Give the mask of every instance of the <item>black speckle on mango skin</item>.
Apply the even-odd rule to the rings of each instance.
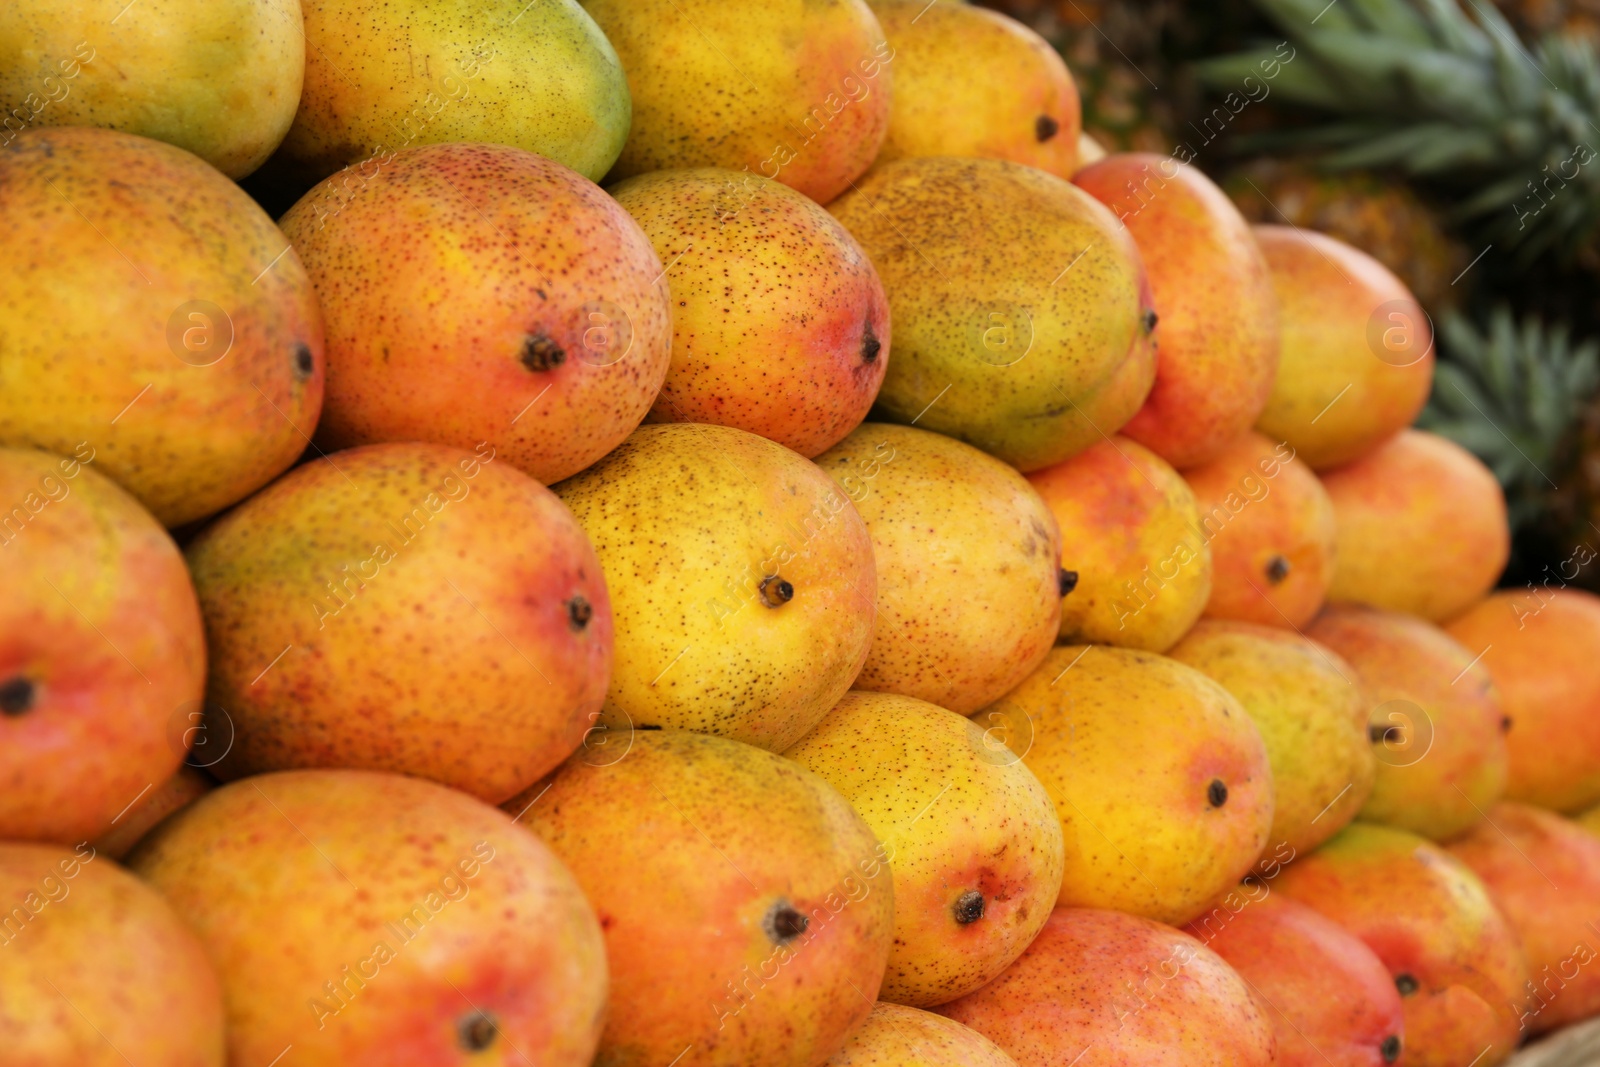
[[[31,680],[25,677],[17,677],[0,684],[0,714],[10,717],[18,717],[28,712],[34,706],[37,688]]]
[[[1040,115],[1035,122],[1035,135],[1038,142],[1042,143],[1048,141],[1058,133],[1060,128],[1060,123],[1049,115]]]

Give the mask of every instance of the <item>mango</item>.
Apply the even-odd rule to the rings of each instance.
[[[168,816],[214,789],[218,783],[194,766],[185,763],[178,771],[164,782],[152,788],[111,821],[109,829],[91,842],[98,853],[119,860],[125,857],[150,830]]]
[[[1337,531],[1335,569],[1328,595],[1333,602],[1362,603],[1439,622],[1455,617],[1483,598],[1495,585],[1510,555],[1510,531],[1504,494],[1494,474],[1473,455],[1447,438],[1417,430],[1404,430],[1358,460],[1325,473],[1321,479],[1333,505]]]
[[[616,634],[611,680],[596,727],[608,736],[623,736],[634,728],[696,729],[781,752],[810,730],[848,690],[867,661],[878,582],[868,530],[848,498],[810,461],[770,441],[732,427],[671,423],[643,427],[598,464],[554,488],[592,540],[611,592]]]
[[[643,420],[668,370],[671,341],[670,308],[660,262],[637,224],[594,184],[558,164],[521,149],[495,145],[453,144],[408,149],[356,193],[343,192],[334,178],[314,188],[282,218],[283,229],[301,256],[325,312],[328,356],[327,397],[317,440],[327,450],[388,441],[425,441],[469,449],[486,440],[511,464],[547,484],[578,473],[621,443]]]
[[[1431,321],[1402,281],[1370,255],[1325,234],[1290,227],[1257,225],[1253,230],[1267,260],[1280,309],[1281,339],[1279,371],[1269,399],[1256,425],[1265,436],[1290,443],[1304,462],[1319,471],[1356,460],[1412,423],[1430,393],[1435,359]]]
[[[923,0],[869,0],[895,58],[895,80],[888,132],[876,161],[879,165],[905,157],[947,156],[1007,159],[1069,179],[1077,167],[1082,118],[1077,87],[1060,54],[1033,29],[994,10],[957,3],[930,4]]]
[[[201,4],[146,2],[135,11],[131,5],[114,15],[68,0],[14,0],[0,9],[0,108],[7,116],[0,147],[10,143],[13,134],[31,126],[96,126],[162,141],[197,155],[232,179],[242,178],[260,167],[286,135],[300,100],[306,59],[300,0],[217,0]]]
[[[990,1038],[1024,1067],[1120,1067],[1137,1064],[1153,1067],[1266,1067],[1276,1062],[1273,1027],[1245,983],[1221,958],[1190,935],[1138,916],[1098,909],[1057,908],[1040,935],[1017,962],[987,987],[936,1010]]]
[[[1262,736],[1236,698],[1197,670],[1153,653],[1099,646],[1056,647],[1033,674],[976,718],[1021,753],[1055,803],[1065,840],[1065,867],[1059,906],[1111,908],[1173,924],[1186,923],[1253,868],[1267,845],[1273,818],[1273,784]]]
[[[848,188],[872,164],[888,128],[894,52],[864,0],[835,0],[829,3],[738,5],[715,0],[583,0],[583,5],[615,47],[627,76],[634,112],[633,128],[610,176],[615,180],[653,171],[712,166],[740,170],[781,182],[824,205]]]
[[[1302,636],[1273,626],[1204,619],[1167,654],[1203,673],[1236,697],[1256,725],[1265,745],[1274,785],[1274,814],[1269,840],[1275,847],[1286,843],[1293,856],[1310,852],[1355,818],[1373,789],[1377,765],[1368,736],[1368,704],[1355,669],[1330,650]]]
[[[875,270],[855,239],[823,208],[781,183],[747,173],[714,168],[649,173],[618,183],[610,192],[646,233],[666,271],[672,298],[671,368],[650,412],[650,421],[716,423],[748,430],[811,458],[839,441],[867,416],[890,360],[890,326],[887,301]]]
[[[391,163],[395,153],[413,146],[465,142],[507,145],[536,152],[597,182],[608,172],[628,136],[631,110],[626,80],[612,45],[575,0],[541,0],[486,25],[481,6],[471,0],[391,0],[377,9],[362,0],[300,0],[304,10],[305,78],[298,111],[279,151],[264,170],[303,189],[343,169],[342,180],[358,188]]]
[[[1015,1061],[982,1035],[960,1024],[933,1013],[880,1000],[874,1005],[866,1020],[851,1036],[843,1049],[827,1061],[826,1067],[1015,1067]]]
[[[1461,1067],[1472,1062],[1487,1067],[1503,1062],[1516,1049],[1520,1000],[1527,977],[1526,963],[1514,932],[1472,870],[1444,850],[1407,831],[1357,822],[1347,827],[1316,852],[1290,863],[1273,883],[1274,891],[1307,905],[1356,936],[1374,951],[1392,977],[1401,999],[1404,1021],[1404,1067]]]
[[[1550,587],[1548,580],[1542,587],[1494,593],[1446,625],[1446,632],[1480,660],[1498,689],[1509,724],[1504,735],[1509,764],[1504,796],[1570,814],[1600,803],[1600,598],[1582,590]]]
[[[1059,177],[999,159],[905,158],[879,166],[829,208],[861,243],[882,277],[895,327],[895,356],[884,379],[875,417],[954,436],[1026,472],[1060,463],[1121,428],[1142,404],[1155,374],[1154,348],[1139,342],[1156,328],[1138,251],[1128,233],[1102,204]]]
[[[584,738],[605,691],[610,664],[611,614],[598,559],[573,517],[549,491],[503,462],[490,447],[473,454],[436,445],[390,443],[351,450],[307,463],[203,530],[187,548],[212,657],[207,699],[234,728],[233,746],[213,770],[227,780],[289,767],[387,770],[434,779],[490,801],[503,801],[558,765]]]
[[[507,804],[570,868],[600,915],[612,982],[608,1015],[595,1067],[620,1067],[678,1059],[682,1067],[771,1067],[820,1064],[842,1048],[849,1035],[865,1020],[882,981],[893,932],[894,894],[887,853],[845,799],[819,777],[780,756],[726,738],[668,730],[635,732],[625,757],[613,760],[570,759],[548,783]]]
[[[1245,220],[1223,191],[1196,168],[1171,158],[1144,153],[1114,154],[1072,176],[1073,183],[1106,205],[1131,231],[1146,269],[1154,303],[1161,320],[1160,355],[1154,384],[1144,405],[1122,431],[1180,469],[1211,462],[1254,425],[1271,395],[1279,361],[1279,326],[1277,300],[1265,257]]]
[[[1358,817],[1362,820],[1401,828],[1437,841],[1447,840],[1472,828],[1503,792],[1507,776],[1506,731],[1511,725],[1490,675],[1473,653],[1423,619],[1361,607],[1331,606],[1304,631],[1306,636],[1330,649],[1352,667],[1369,704],[1368,729],[1377,763],[1374,786]]]
[[[784,756],[818,774],[848,800],[888,850],[895,904],[894,937],[880,999],[924,1008],[968,994],[998,975],[1025,949],[1045,924],[1060,892],[1063,866],[1062,840],[1054,806],[1041,783],[1004,741],[964,716],[911,697],[852,691]]]
[[[1527,804],[1504,801],[1488,811],[1487,820],[1446,848],[1476,873],[1515,932],[1525,954],[1530,980],[1520,1028],[1538,1034],[1600,1014],[1600,968],[1591,966],[1600,954],[1600,938],[1593,926],[1600,897],[1600,839],[1573,822]]]
[[[100,834],[151,785],[171,777],[185,751],[168,738],[171,717],[199,704],[205,684],[206,652],[198,602],[180,552],[166,531],[129,495],[91,466],[100,456],[87,446],[69,458],[29,449],[0,448],[0,559],[4,560],[6,595],[0,599],[0,839],[78,843]]]
[[[377,1067],[394,1063],[529,1062],[566,1067],[589,1065],[599,1036],[608,987],[603,942],[594,912],[570,874],[545,846],[504,814],[468,796],[417,778],[350,770],[266,774],[219,788],[163,823],[129,858],[130,867],[165,896],[199,938],[220,973],[226,1010],[228,1064],[268,1064],[292,1044],[294,1060],[309,1067]]]
[[[1278,1067],[1380,1067],[1397,1062],[1404,1048],[1402,1000],[1384,963],[1358,938],[1311,908],[1269,890],[1263,882],[1263,894],[1233,915],[1219,910],[1185,928],[1235,969],[1265,1006],[1276,1037]]]
[[[1116,435],[1065,461],[1027,476],[1054,516],[1062,533],[1063,569],[1070,577],[1063,582],[1060,639],[1067,643],[1100,643],[1164,653],[1196,623],[1211,595],[1213,563],[1210,544],[1198,534],[1201,517],[1193,490],[1171,466],[1150,450],[1127,438]]]
[[[876,565],[877,595],[867,623],[872,627],[871,649],[855,683],[858,688],[917,697],[965,715],[980,709],[1022,681],[1047,655],[1057,635],[1064,578],[1059,565],[1061,546],[1056,525],[1044,503],[1016,470],[948,437],[909,427],[867,422],[815,460],[865,521]]]
[[[0,971],[0,1031],[5,1034],[6,1062],[21,1067],[126,1067],[130,1064],[160,1064],[164,1067],[222,1067],[225,1062],[223,997],[219,981],[201,943],[160,895],[84,842],[72,850],[57,846],[0,842],[0,945],[6,964]]]
[[[1213,462],[1183,472],[1200,506],[1200,534],[1211,546],[1214,565],[1212,592],[1205,610],[1206,616],[1295,629],[1305,625],[1322,606],[1333,577],[1336,548],[1336,518],[1326,491],[1290,445],[1250,432],[1226,448]]]
[[[64,454],[91,449],[100,468],[169,527],[191,522],[235,503],[286,469],[306,449],[322,404],[322,322],[310,281],[285,237],[242,190],[192,155],[155,141],[102,129],[65,127],[22,132],[0,154],[0,187],[5,188],[7,224],[0,236],[0,317],[13,339],[0,366],[0,446],[36,446]]]

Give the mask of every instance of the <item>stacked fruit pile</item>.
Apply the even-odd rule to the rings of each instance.
[[[945,0],[584,0],[472,5],[425,0],[149,0],[102,12],[55,0],[8,0],[0,20],[0,554],[0,1061],[25,1067],[419,1065],[1033,1065],[1499,1064],[1528,1038],[1599,1011],[1600,677],[1600,599],[1561,586],[1491,593],[1508,555],[1507,505],[1493,475],[1458,445],[1411,428],[1433,379],[1432,328],[1406,286],[1365,252],[1313,231],[1250,224],[1187,155],[1107,154],[1082,137],[1078,90],[1058,52],[1007,16]]]

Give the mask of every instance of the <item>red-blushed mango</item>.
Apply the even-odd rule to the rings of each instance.
[[[874,1005],[866,1020],[851,1036],[843,1049],[827,1062],[826,1067],[1016,1067],[1015,1061],[992,1042],[975,1031],[941,1015],[880,1000]]]
[[[1412,616],[1355,606],[1335,605],[1325,610],[1306,630],[1304,635],[1332,650],[1353,668],[1368,704],[1368,728],[1378,766],[1374,786],[1358,817],[1364,821],[1396,826],[1440,842],[1465,832],[1482,819],[1484,812],[1502,796],[1507,776],[1506,730],[1511,725],[1489,673],[1475,655],[1432,624]]]
[[[1281,339],[1279,368],[1272,393],[1256,425],[1264,435],[1291,443],[1304,462],[1318,471],[1353,461],[1412,423],[1430,392],[1435,361],[1432,323],[1403,282],[1371,256],[1325,234],[1282,226],[1257,226],[1253,229],[1267,260],[1280,307]]]
[[[610,177],[618,179],[658,170],[711,166],[745,170],[779,181],[826,205],[872,165],[889,125],[893,51],[864,0],[833,0],[829,3],[736,5],[717,0],[582,0],[615,48],[627,76],[633,107],[632,130]]]
[[[544,839],[571,869],[598,912],[610,963],[611,999],[596,1067],[678,1062],[684,1067],[802,1067],[826,1062],[866,1018],[883,978],[893,933],[894,896],[886,849],[843,797],[822,779],[784,757],[725,738],[670,730],[634,732],[620,754],[570,759],[551,780],[504,805]]]
[[[876,404],[877,417],[957,437],[1026,472],[1057,464],[1119,430],[1142,404],[1155,374],[1155,349],[1145,342],[1156,326],[1138,250],[1128,232],[1105,207],[1070,182],[1006,160],[913,156],[879,166],[829,208],[862,244],[888,292],[896,348]]]
[[[607,989],[604,943],[594,912],[571,875],[546,846],[493,807],[434,783],[397,775],[344,771],[284,771],[220,787],[162,824],[129,857],[132,868],[164,895],[197,934],[220,973],[226,1008],[229,1064],[269,1064],[292,1044],[294,1060],[309,1067],[384,1067],[395,1063],[532,1062],[559,1067],[587,1067],[601,1032]]]
[[[1336,534],[1334,510],[1325,489],[1288,443],[1276,443],[1252,431],[1229,446],[1212,462],[1183,472],[1200,506],[1200,535],[1211,547],[1214,569],[1212,592],[1204,614],[1211,617],[1291,628],[1304,626],[1321,608],[1334,573]]]
[[[1525,953],[1531,982],[1520,1025],[1533,1033],[1541,1033],[1600,1014],[1600,937],[1594,926],[1600,903],[1600,838],[1567,819],[1527,804],[1504,802],[1489,810],[1486,821],[1446,848],[1478,875],[1515,932]]]
[[[555,488],[593,541],[611,591],[616,633],[612,678],[596,727],[607,734],[665,727],[717,734],[780,752],[809,731],[852,686],[868,657],[878,585],[869,531],[847,497],[810,461],[771,441],[735,428],[685,423],[644,426],[600,463]]]
[[[150,830],[168,816],[212,790],[218,783],[194,766],[186,763],[178,772],[148,792],[111,820],[110,828],[91,842],[98,853],[119,860],[125,857]],[[201,714],[197,709],[194,720],[185,723],[185,730],[189,729],[192,722],[199,720]]]
[[[445,446],[410,443],[364,446],[307,463],[202,531],[186,550],[206,623],[211,659],[208,702],[234,730],[233,747],[212,769],[225,779],[290,768],[356,768],[407,773],[440,781],[492,802],[503,801],[555,767],[582,742],[605,693],[611,657],[612,619],[599,561],[573,516],[552,493],[487,449],[472,454]]]
[[[1600,802],[1600,598],[1577,589],[1542,588],[1494,593],[1448,624],[1445,630],[1481,661],[1498,688],[1510,725],[1504,737],[1509,758],[1505,797],[1572,814]]]
[[[130,495],[92,468],[99,454],[87,446],[68,458],[29,449],[0,448],[0,564],[4,570],[5,596],[0,598],[0,839],[77,843],[98,835],[151,784],[170,778],[184,756],[182,747],[169,742],[170,723],[201,704],[206,674],[206,652],[197,597],[180,553],[168,533]]]
[[[1403,1067],[1494,1067],[1516,1050],[1520,1007],[1528,972],[1516,935],[1481,882],[1466,865],[1426,840],[1401,830],[1357,822],[1344,829],[1319,850],[1288,865],[1273,882],[1273,890],[1309,906],[1362,940],[1383,961],[1401,997],[1404,1021]]]
[[[283,228],[305,263],[327,320],[328,397],[317,439],[328,450],[388,441],[424,441],[471,449],[488,441],[505,460],[546,484],[571,476],[613,450],[644,419],[668,370],[671,346],[670,308],[661,264],[639,226],[604,191],[575,172],[523,149],[481,143],[424,146],[400,152],[368,181],[350,190],[335,177],[313,189],[282,218]]]
[[[1053,799],[1065,837],[1065,870],[1058,902],[1061,906],[1108,907],[1175,924],[1187,922],[1251,870],[1267,845],[1273,817],[1273,784],[1261,735],[1237,699],[1196,669],[1152,653],[1100,646],[1057,647],[1021,685],[975,718],[1019,754]]]
[[[815,461],[853,503],[870,535],[877,576],[875,608],[866,618],[872,629],[871,650],[855,683],[858,688],[917,697],[967,716],[997,698],[1026,677],[1050,651],[1058,631],[1063,580],[1058,529],[1047,507],[1021,475],[996,459],[948,437],[915,428],[867,422]]]
[[[929,4],[924,0],[869,0],[894,56],[895,83],[888,133],[876,160],[880,164],[911,155],[1002,158],[1070,179],[1077,165],[1082,115],[1077,87],[1060,54],[1031,28],[994,10],[959,4]]]
[[[894,885],[895,914],[894,941],[879,998],[926,1008],[970,993],[1002,972],[1037,935],[1057,902],[1063,871],[1062,839],[1053,802],[1036,777],[1000,737],[963,716],[915,698],[859,691],[849,693],[817,726],[783,755],[818,774],[845,797],[886,847]]]
[[[988,1037],[1024,1067],[1267,1067],[1275,1062],[1273,1026],[1243,980],[1221,958],[1190,935],[1153,921],[1115,911],[1059,907],[1029,949],[996,980],[973,994],[936,1009]]]
[[[5,389],[0,390],[0,445],[38,447],[64,454],[90,449],[101,472],[118,482],[169,528],[203,518],[239,501],[289,467],[306,447],[323,400],[323,324],[311,282],[282,233],[240,188],[188,152],[141,137],[85,126],[22,131],[0,154],[0,187],[5,190],[6,225],[0,232],[0,315],[9,336],[28,339],[8,347]]]
[[[1484,597],[1496,583],[1510,555],[1510,534],[1505,497],[1496,477],[1476,457],[1448,439],[1423,431],[1405,430],[1361,458],[1323,474],[1321,479],[1334,507],[1337,530],[1336,564],[1328,596],[1331,601],[1363,603],[1440,622],[1454,617]]]
[[[1403,1048],[1403,1010],[1400,996],[1381,960],[1358,938],[1312,909],[1271,891],[1261,882],[1267,893],[1235,913],[1217,912],[1184,928],[1233,966],[1264,1005],[1276,1035],[1278,1067],[1379,1067],[1397,1062]]]
[[[1377,765],[1368,736],[1368,703],[1355,669],[1328,649],[1307,638],[1282,628],[1219,620],[1202,620],[1167,654],[1205,674],[1238,699],[1259,730],[1268,755],[1274,787],[1274,815],[1269,841],[1272,846],[1286,845],[1290,856],[1309,852],[1354,819],[1373,789]]]
[[[824,208],[783,184],[751,174],[715,168],[648,173],[619,183],[610,192],[646,233],[666,269],[672,300],[672,366],[651,411],[650,421],[711,423],[747,429],[811,458],[837,442],[864,419],[876,396],[891,354],[888,303],[874,268],[854,238]]]
[[[1144,405],[1122,430],[1177,467],[1186,468],[1212,461],[1255,424],[1272,390],[1279,361],[1278,303],[1264,256],[1247,223],[1221,189],[1197,169],[1171,158],[1144,153],[1115,154],[1073,175],[1073,182],[1107,205],[1129,229],[1140,250],[1160,321],[1160,356],[1154,385]]]
[[[1029,474],[1028,480],[1052,512],[1061,530],[1063,570],[1067,573],[1061,607],[1060,640],[1071,643],[1095,642],[1163,653],[1188,631],[1204,610],[1212,589],[1212,553],[1200,532],[1200,514],[1193,490],[1171,466],[1144,446],[1124,437],[1112,437],[1059,464]]]
[[[126,1067],[131,1064],[171,1067],[223,1067],[225,1056],[223,999],[218,977],[201,944],[162,896],[85,843],[70,851],[56,846],[0,842],[0,948],[5,964],[0,969],[0,1032],[5,1033],[6,1063],[18,1067]]]

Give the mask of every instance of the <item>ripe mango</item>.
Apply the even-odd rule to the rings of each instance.
[[[306,448],[322,405],[322,321],[310,283],[287,239],[244,192],[195,156],[156,141],[96,128],[66,127],[22,132],[0,154],[0,188],[5,188],[7,225],[0,232],[0,315],[10,339],[0,364],[0,445],[40,447],[67,455],[87,443],[101,471],[116,480],[169,528],[203,518],[242,499],[286,469]]]
[[[647,239],[626,213],[593,183],[559,164],[517,148],[482,143],[425,146],[401,152],[367,184],[351,190],[334,177],[313,189],[285,215],[281,224],[303,259],[326,316],[328,347],[327,399],[317,441],[328,450],[387,441],[426,441],[470,449],[486,441],[508,462],[546,484],[574,475],[616,447],[644,419],[668,370],[671,341],[670,309],[660,264]]]
[[[646,233],[662,263],[671,289],[672,367],[650,413],[650,421],[716,423],[751,431],[811,458],[836,443],[864,419],[877,394],[891,355],[888,305],[875,270],[855,239],[823,208],[783,184],[746,173],[715,168],[648,173],[619,183],[610,192]]]
[[[1026,472],[1061,462],[1123,426],[1143,402],[1155,372],[1154,348],[1139,342],[1155,329],[1141,259],[1131,237],[1106,208],[1067,181],[1002,159],[905,158],[878,167],[829,208],[861,243],[882,277],[895,329],[895,355],[880,391],[876,417],[957,437]]]
[[[1252,869],[1268,844],[1273,815],[1273,786],[1262,736],[1234,696],[1195,669],[1153,653],[1099,646],[1058,646],[1024,682],[976,718],[1018,750],[1053,799],[1064,834],[1066,863],[1058,904],[1064,907],[1109,907],[1173,924],[1187,922]]]
[[[1510,532],[1504,494],[1494,474],[1467,450],[1439,435],[1406,429],[1359,459],[1323,474],[1322,481],[1333,506],[1337,530],[1335,568],[1328,596],[1331,601],[1362,603],[1439,622],[1452,619],[1484,597],[1495,585],[1510,555]]]
[[[615,650],[610,685],[597,726],[611,736],[639,728],[685,729],[719,734],[779,752],[796,742],[849,690],[867,658],[878,586],[869,532],[851,503],[813,463],[775,443],[732,427],[686,424],[644,426],[602,461],[554,488],[588,534],[607,577],[615,619]]]
[[[1060,890],[1063,865],[1062,841],[1055,809],[1042,784],[1002,739],[965,717],[915,698],[859,691],[849,693],[821,722],[784,755],[819,775],[846,798],[888,850],[895,898],[894,945],[879,998],[923,1008],[968,994],[1001,973],[1031,942],[1048,918]]]
[[[951,438],[910,427],[867,422],[815,461],[853,503],[870,535],[877,576],[875,607],[866,619],[872,629],[871,650],[855,683],[858,688],[918,697],[966,716],[999,697],[1025,678],[1049,652],[1058,631],[1062,586],[1059,531],[1043,501],[1014,469]]]
[[[594,905],[604,932],[612,984],[608,1016],[595,1067],[678,1062],[684,1067],[806,1067],[826,1061],[866,1018],[883,977],[893,931],[894,897],[887,852],[843,797],[816,775],[775,754],[725,738],[669,730],[636,732],[620,759],[571,759],[547,782],[507,805],[565,861]]]
[[[967,1027],[933,1013],[880,1000],[874,1005],[866,1020],[851,1036],[843,1049],[827,1062],[826,1067],[1016,1067],[1015,1062],[991,1041]]]

